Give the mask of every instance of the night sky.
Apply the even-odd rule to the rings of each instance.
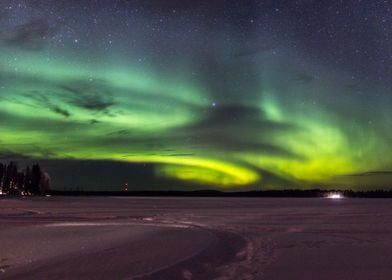
[[[125,181],[134,189],[203,189],[210,188],[229,190],[304,188],[333,188],[371,189],[392,187],[392,3],[388,1],[312,1],[211,1],[145,1],[94,1],[0,0],[0,159],[4,162],[12,159],[23,163],[38,162],[49,172],[54,188],[119,189]]]

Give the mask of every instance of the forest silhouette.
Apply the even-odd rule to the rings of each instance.
[[[30,167],[28,164],[24,169],[18,169],[18,165],[15,161],[11,161],[7,164],[0,163],[0,189],[2,194],[15,195],[36,195],[45,194],[49,190],[50,184],[50,178],[48,174],[42,170],[39,164],[34,164]]]

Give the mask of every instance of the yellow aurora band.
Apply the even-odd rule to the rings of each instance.
[[[288,47],[264,48],[254,54],[245,52],[239,55],[237,50],[214,38],[207,55],[199,59],[203,50],[188,46],[188,42],[179,40],[174,47],[156,44],[165,51],[165,55],[144,48],[119,45],[111,51],[79,40],[70,41],[62,47],[50,41],[40,50],[12,45],[7,40],[15,28],[11,25],[10,30],[0,31],[0,156],[13,159],[100,160],[153,164],[156,178],[167,178],[206,187],[227,189],[244,188],[252,189],[330,187],[371,187],[374,181],[368,180],[364,186],[359,175],[367,172],[392,169],[392,153],[390,147],[392,137],[390,101],[383,86],[368,82],[361,82],[361,98],[351,82],[351,75],[318,63]],[[141,33],[137,37],[147,45],[147,37]],[[165,37],[159,37],[156,42],[161,42]],[[240,43],[239,37],[231,36]]]

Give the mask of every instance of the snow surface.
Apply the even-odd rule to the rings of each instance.
[[[154,198],[110,197],[52,197],[21,199],[0,198],[0,279],[130,279],[140,277],[144,279],[361,279],[392,279],[392,200],[381,199],[273,198]]]

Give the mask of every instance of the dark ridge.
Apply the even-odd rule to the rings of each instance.
[[[342,191],[338,190],[321,190],[319,189],[303,190],[292,189],[294,190],[275,190],[255,191],[233,192],[225,192],[214,190],[183,191],[76,191],[70,191],[50,190],[47,194],[51,195],[66,196],[128,196],[173,197],[287,197],[287,198],[291,197],[296,198],[326,197],[330,193],[341,193],[344,197],[357,198],[392,198],[392,191],[379,190],[367,191],[358,191],[346,190]]]

